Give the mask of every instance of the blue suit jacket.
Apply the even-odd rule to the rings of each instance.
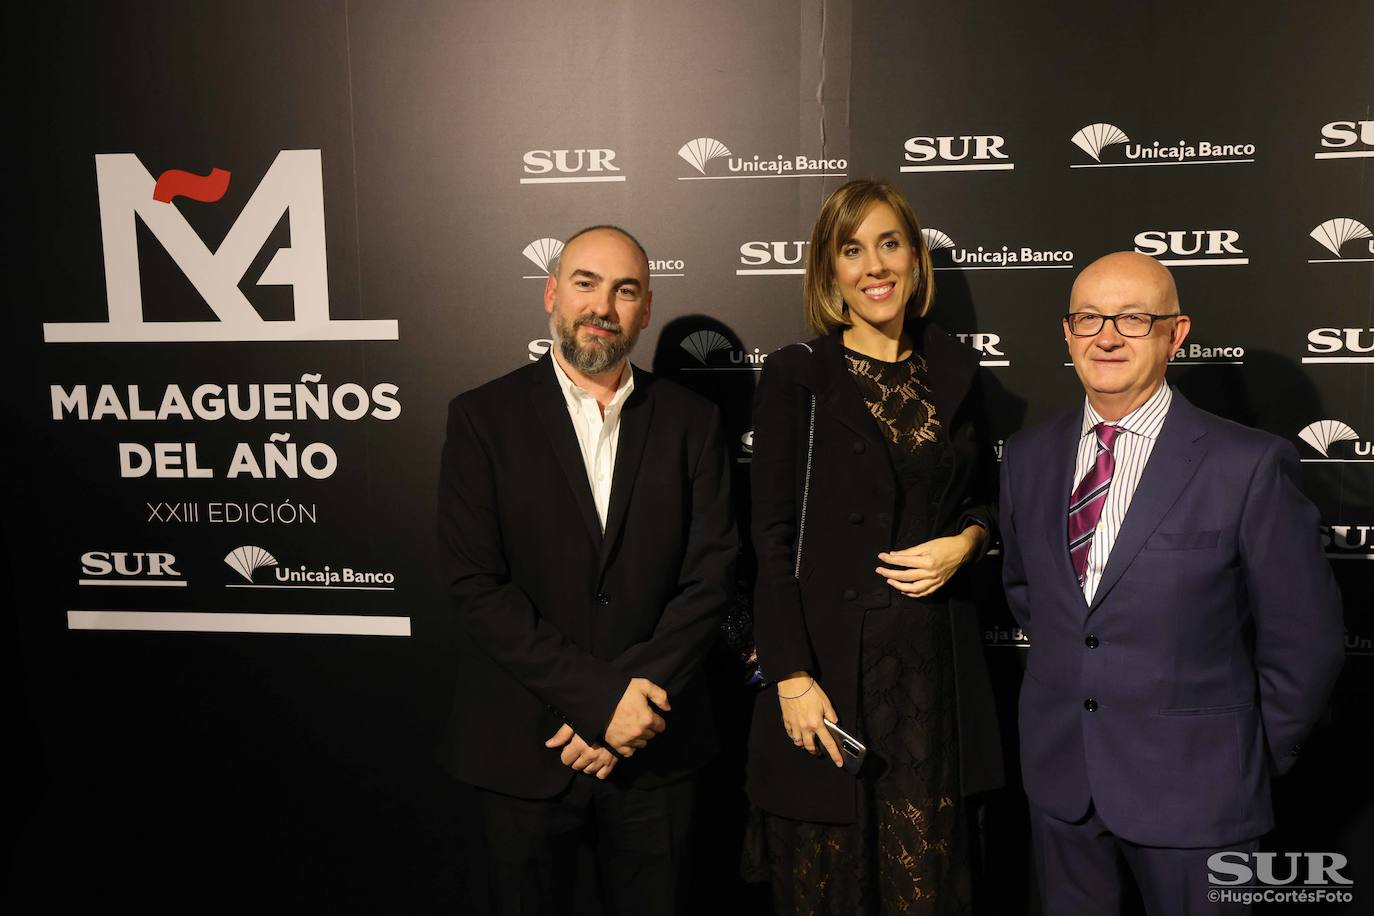
[[[1005,587],[1010,607],[1032,643],[1019,704],[1024,787],[1035,806],[1062,820],[1078,820],[1093,805],[1113,833],[1135,843],[1171,847],[1215,846],[1259,836],[1272,827],[1269,778],[1292,767],[1301,742],[1322,712],[1343,660],[1343,625],[1339,594],[1319,544],[1317,511],[1296,486],[1299,464],[1291,443],[1201,411],[1175,391],[1170,409],[1113,547],[1091,607],[1078,586],[1067,551],[1067,510],[1082,419],[1081,408],[1045,425],[1021,432],[1007,441],[1002,470],[1001,504]]]

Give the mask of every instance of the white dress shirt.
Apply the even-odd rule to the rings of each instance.
[[[1109,490],[1090,546],[1083,586],[1084,598],[1091,603],[1138,484],[1164,422],[1173,395],[1167,382],[1161,384],[1145,403],[1113,423],[1121,429],[1113,444],[1114,470]],[[1073,481],[1073,489],[1086,476],[1096,460],[1097,442],[1094,427],[1104,421],[1085,398],[1082,428]]]
[[[603,412],[595,396],[574,383],[561,366],[556,356],[551,355],[550,360],[565,400],[580,449],[603,533],[605,529],[618,443],[621,411],[634,386],[633,371],[627,361],[624,367],[620,384],[612,399]]]

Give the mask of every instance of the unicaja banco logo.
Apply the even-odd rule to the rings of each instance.
[[[1374,261],[1374,257],[1358,257],[1346,258],[1342,256],[1341,249],[1347,243],[1353,241],[1374,240],[1374,233],[1361,221],[1351,218],[1336,218],[1326,220],[1317,226],[1309,233],[1310,237],[1332,254],[1334,258],[1309,259],[1309,263],[1329,263],[1340,261],[1351,263],[1361,263]],[[1365,250],[1356,249],[1359,253],[1374,256],[1374,241],[1368,241]]]
[[[700,367],[688,367],[707,370],[760,369],[768,355],[755,348],[750,351],[737,346],[726,336],[718,331],[703,329],[690,334],[680,342],[680,347],[689,354],[699,363]]]
[[[564,246],[563,241],[548,237],[537,239],[523,248],[522,254],[542,272],[536,276],[525,276],[531,278],[543,279],[554,271],[554,265]]]
[[[1251,143],[1218,143],[1211,140],[1188,140],[1135,142],[1120,128],[1105,121],[1084,126],[1071,137],[1071,142],[1091,158],[1093,162],[1071,164],[1070,168],[1109,168],[1113,167],[1240,163],[1253,162],[1256,149]],[[1119,152],[1112,148],[1123,147]]]
[[[707,163],[714,159],[729,157],[732,153],[724,143],[709,137],[702,137],[687,142],[678,151],[678,155],[701,174],[705,176]]]
[[[920,230],[931,255],[933,270],[984,270],[1073,268],[1074,253],[1070,250],[1047,250],[1024,246],[1003,245],[966,248],[958,245],[952,237],[940,229],[932,227]]]
[[[247,582],[252,583],[255,571],[260,568],[277,566],[278,562],[271,553],[260,547],[245,545],[234,549],[224,557],[224,562]]]
[[[794,177],[846,177],[847,158],[814,158],[801,154],[790,156],[779,154],[770,156],[752,155],[737,155],[723,142],[711,137],[698,137],[683,144],[677,151],[679,157],[698,174],[678,177],[680,181]],[[712,174],[710,163],[716,160],[724,160],[724,171],[729,174]]]
[[[1309,424],[1299,432],[1299,438],[1322,456],[1320,459],[1302,458],[1304,462],[1362,462],[1374,461],[1374,443],[1361,439],[1359,434],[1349,425],[1340,420],[1324,419]],[[1341,457],[1332,455],[1333,447],[1346,442],[1354,442],[1353,452],[1356,457]]]
[[[203,176],[180,170],[165,171],[155,180],[135,154],[102,154],[95,157],[109,320],[102,322],[45,322],[44,342],[198,342],[312,340],[398,340],[396,320],[331,319],[329,312],[322,167],[320,150],[286,150],[279,153],[219,246],[212,252],[174,202],[178,196],[207,205],[221,201],[230,186],[231,172],[216,168]],[[216,316],[212,321],[145,321],[136,225],[140,221],[159,242]],[[290,221],[291,245],[278,250],[255,282],[261,286],[290,286],[294,292],[294,318],[265,321],[239,286],[284,214]]]

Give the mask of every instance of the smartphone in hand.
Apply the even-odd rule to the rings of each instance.
[[[843,769],[852,776],[857,776],[865,758],[867,750],[864,744],[841,728],[835,723],[827,719],[823,722],[839,747],[843,763]]]

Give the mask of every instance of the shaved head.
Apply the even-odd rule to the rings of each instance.
[[[1090,403],[1105,420],[1115,421],[1141,405],[1163,384],[1169,359],[1182,345],[1190,328],[1190,318],[1181,314],[1176,286],[1169,270],[1153,258],[1134,252],[1122,252],[1105,255],[1088,265],[1075,280],[1070,296],[1069,313],[1062,322],[1066,345]],[[1070,317],[1087,314],[1102,315],[1099,331],[1080,337],[1070,330]],[[1129,315],[1135,317],[1135,325],[1124,334],[1117,320]],[[1150,322],[1142,330],[1141,320]]]
[[[1102,256],[1090,264],[1078,275],[1071,292],[1071,310],[1078,310],[1081,305],[1088,304],[1080,301],[1080,294],[1103,283],[1114,286],[1129,285],[1138,290],[1140,296],[1148,296],[1152,301],[1140,303],[1144,311],[1162,314],[1180,312],[1177,289],[1171,272],[1154,258],[1132,251],[1119,251]]]

